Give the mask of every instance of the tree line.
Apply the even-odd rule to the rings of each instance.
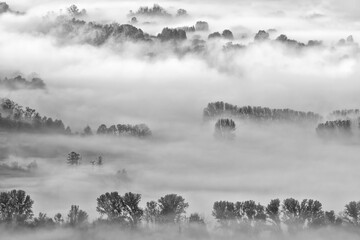
[[[277,121],[300,122],[307,122],[316,123],[322,119],[321,115],[311,112],[307,112],[297,111],[290,109],[272,109],[267,107],[253,106],[245,106],[241,107],[220,101],[218,102],[209,103],[207,107],[203,111],[203,116],[205,120],[209,120],[215,118],[223,116],[229,116],[238,118],[243,119],[247,119],[259,121]]]
[[[11,90],[26,89],[44,89],[46,86],[44,82],[41,78],[35,77],[28,81],[20,75],[12,78],[8,78],[0,79],[0,87],[6,88]]]
[[[90,224],[88,214],[77,205],[72,205],[67,215],[57,213],[53,218],[49,217],[44,213],[40,213],[35,217],[32,209],[34,202],[24,190],[13,190],[0,193],[0,224],[10,227],[18,227],[37,228],[46,227],[50,228],[61,227],[84,228],[99,225],[112,225],[122,228],[137,229],[145,226],[150,227],[165,225],[187,226],[193,225],[206,228],[206,221],[199,213],[193,213],[186,217],[186,211],[190,204],[182,196],[175,194],[168,194],[155,201],[148,201],[143,209],[140,205],[142,195],[130,192],[121,195],[117,192],[107,192],[99,196],[96,200],[96,211],[101,215]],[[287,198],[282,201],[275,199],[271,200],[269,204],[263,205],[252,200],[240,202],[217,201],[213,204],[212,215],[218,223],[218,227],[224,230],[234,231],[254,235],[267,231],[278,233],[286,232],[295,233],[305,229],[317,229],[325,227],[336,227],[351,228],[360,230],[360,202],[352,201],[345,205],[343,213],[337,214],[333,211],[324,211],[321,202],[311,199],[304,199],[300,201],[293,198]]]
[[[24,107],[6,98],[4,99],[0,99],[0,130],[10,132],[18,132],[41,133],[48,133],[72,135],[90,136],[94,134],[90,126],[86,126],[81,133],[76,132],[72,133],[70,126],[65,127],[64,123],[60,120],[56,119],[54,120],[50,117],[42,116],[34,109],[28,107]],[[104,123],[97,128],[96,134],[101,135],[129,136],[138,137],[147,137],[152,134],[150,128],[145,124],[138,124],[134,125],[126,124],[111,125],[108,129]]]
[[[72,132],[68,126],[66,129],[64,124],[61,120],[49,118],[45,116],[42,117],[36,110],[28,107],[25,108],[14,102],[9,99],[0,99],[0,129],[4,131],[34,132],[39,133],[50,133],[69,134]]]

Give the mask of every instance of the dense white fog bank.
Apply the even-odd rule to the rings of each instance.
[[[97,198],[106,192],[132,192],[142,194],[140,206],[145,209],[147,202],[172,193],[182,195],[189,204],[186,214],[197,212],[205,218],[209,232],[182,232],[177,229],[151,231],[144,227],[138,232],[89,225],[80,231],[65,227],[54,229],[23,232],[1,231],[0,239],[109,239],[113,237],[128,239],[200,239],[234,239],[238,234],[227,234],[216,228],[212,209],[215,201],[243,201],[251,199],[264,205],[277,198],[314,199],[321,201],[324,211],[334,210],[337,216],[343,217],[345,204],[359,200],[359,111],[355,110],[331,115],[332,110],[359,109],[360,30],[359,7],[356,0],[334,1],[316,0],[296,1],[274,0],[233,0],[157,1],[163,11],[155,16],[141,13],[141,6],[153,7],[153,1],[73,1],[18,0],[9,2],[10,10],[0,12],[0,192],[21,188],[34,199],[33,213],[46,212],[50,218],[61,212],[65,218],[71,205],[77,205],[89,214],[89,222],[100,217],[96,210]],[[279,120],[272,116],[269,121],[257,121],[266,115],[219,114],[207,120],[203,112],[208,103],[222,101],[239,106],[260,106],[269,108],[270,115],[278,109],[295,109],[297,116],[311,111],[322,116],[310,123],[302,124]],[[357,239],[352,229],[330,227],[312,231],[304,231],[294,235],[280,235],[284,239]],[[216,139],[216,123],[221,117],[232,118],[234,122],[231,139]],[[319,136],[319,126],[332,129],[345,128],[346,134]],[[81,164],[68,165],[71,152],[80,154]],[[269,240],[278,239],[279,235],[261,234],[256,238]],[[96,133],[101,123],[106,125],[104,132],[112,130],[113,134]],[[79,6],[79,12],[68,13],[66,9],[72,4]],[[185,9],[189,15],[177,16],[178,9]],[[57,124],[60,132],[45,132]],[[6,108],[9,101],[4,98],[13,100],[17,105]],[[90,127],[94,135],[84,133],[86,125]],[[233,36],[225,37],[224,30],[230,30]],[[120,133],[120,128],[129,128],[124,133]],[[103,162],[97,165],[100,155]]]
[[[193,229],[189,232],[180,233],[177,228],[161,229],[154,231],[147,230],[138,232],[130,232],[118,230],[115,226],[114,228],[96,229],[92,229],[85,232],[70,229],[52,230],[41,230],[37,232],[15,232],[4,233],[4,237],[9,240],[16,239],[16,240],[31,239],[43,240],[48,239],[62,240],[69,239],[79,240],[88,239],[122,239],[168,239],[168,238],[181,240],[182,239],[221,239],[225,240],[230,239],[237,239],[241,237],[244,239],[251,239],[251,237],[244,235],[233,235],[224,233],[220,231],[214,231],[209,233]],[[279,238],[287,240],[288,239],[295,240],[314,239],[325,240],[346,239],[350,240],[357,239],[358,235],[348,231],[343,231],[336,229],[325,229],[327,230],[314,231],[310,231],[294,235],[281,236],[268,234],[257,236],[258,239],[270,240],[279,239]]]
[[[353,182],[358,182],[357,171],[357,144],[332,142],[324,142],[316,136],[314,129],[306,129],[283,125],[270,127],[238,124],[235,141],[218,141],[214,139],[212,126],[189,125],[167,128],[168,135],[153,134],[152,140],[135,140],[97,137],[69,137],[26,135],[10,137],[5,143],[9,155],[4,157],[6,163],[18,162],[24,166],[36,160],[37,168],[25,174],[21,171],[11,171],[4,169],[5,173],[9,171],[12,176],[5,174],[2,178],[1,186],[3,190],[22,187],[32,196],[35,202],[34,209],[38,211],[47,212],[52,215],[58,212],[66,212],[71,204],[78,204],[89,213],[93,219],[97,216],[95,210],[96,198],[105,191],[136,192],[143,194],[143,206],[148,200],[156,199],[165,194],[174,192],[183,195],[190,203],[190,212],[199,211],[204,214],[211,220],[210,212],[213,202],[219,200],[239,200],[254,199],[264,204],[275,197],[315,198],[323,202],[326,209],[342,210],[345,202],[357,197],[357,185]],[[67,166],[66,161],[67,155],[71,150],[82,154],[82,162],[80,166]],[[90,162],[100,155],[104,157],[104,165],[100,167],[91,166]],[[126,176],[119,174],[124,168],[128,172]]]

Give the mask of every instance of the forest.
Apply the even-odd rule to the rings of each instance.
[[[186,214],[189,204],[182,196],[175,194],[168,194],[155,201],[146,202],[142,209],[141,194],[129,192],[121,195],[117,192],[107,192],[99,196],[96,200],[96,210],[100,217],[91,222],[86,212],[80,209],[79,205],[71,205],[70,209],[67,214],[58,213],[52,218],[41,212],[35,216],[32,209],[34,202],[24,190],[13,190],[0,193],[0,225],[17,231],[25,229],[39,229],[70,228],[87,231],[88,229],[103,227],[107,225],[121,229],[134,231],[143,228],[147,229],[177,227],[180,235],[190,233],[195,230],[200,238],[206,238],[208,230],[206,226],[207,220],[197,213]],[[329,228],[344,229],[360,232],[360,202],[352,201],[345,205],[343,211],[337,215],[333,210],[325,212],[320,201],[309,199],[299,201],[293,198],[287,198],[282,201],[273,198],[266,206],[251,200],[241,202],[217,201],[213,203],[212,215],[216,220],[218,224],[216,231],[221,231],[227,234],[235,234],[239,232],[250,237],[260,236],[264,232],[268,232],[278,237],[282,235],[285,228],[289,234],[294,234],[311,229]]]
[[[360,127],[360,83],[359,10],[356,0],[306,0],[298,1],[276,0],[230,0],[218,1],[196,0],[160,1],[85,0],[19,0],[0,3],[0,240],[108,240],[112,239],[153,240],[170,239],[181,240],[198,239],[319,240],[358,239],[360,235],[359,159]]]

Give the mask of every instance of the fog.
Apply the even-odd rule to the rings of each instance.
[[[116,191],[124,193],[129,191],[142,194],[141,206],[168,193],[175,193],[184,197],[191,205],[186,213],[199,212],[212,227],[216,221],[211,214],[213,203],[220,200],[241,201],[252,199],[265,205],[273,198],[319,199],[325,210],[343,211],[346,203],[359,200],[359,134],[340,142],[319,138],[315,131],[316,125],[300,125],[289,123],[270,123],[260,124],[236,119],[235,139],[231,141],[220,141],[214,137],[214,121],[204,121],[202,113],[209,102],[222,101],[241,106],[258,106],[316,112],[326,117],[333,110],[359,108],[360,96],[359,46],[360,30],[359,5],[356,0],[337,1],[321,0],[291,1],[280,0],[166,1],[155,1],[174,16],[179,8],[187,9],[189,16],[183,18],[139,17],[136,26],[154,37],[166,27],[172,28],[195,25],[199,20],[209,22],[210,32],[187,33],[188,40],[182,43],[164,42],[127,41],[123,42],[109,41],[99,46],[86,43],[80,34],[74,36],[62,35],[56,22],[56,17],[66,12],[66,8],[73,4],[88,12],[82,20],[108,24],[113,22],[130,23],[129,10],[135,11],[141,6],[152,6],[154,1],[118,1],[16,0],[8,3],[12,9],[26,13],[22,15],[8,13],[0,14],[0,79],[20,75],[29,80],[36,74],[44,81],[47,89],[10,89],[0,86],[0,98],[8,98],[21,105],[33,108],[45,116],[60,119],[75,132],[81,132],[88,124],[95,133],[100,124],[111,125],[121,123],[137,124],[144,123],[150,127],[152,135],[149,139],[126,138],[94,135],[89,137],[46,134],[8,133],[0,131],[0,191],[23,189],[34,199],[33,213],[46,212],[50,217],[59,212],[66,214],[72,204],[78,205],[89,214],[91,221],[100,216],[96,211],[96,198],[105,192]],[[50,234],[58,239],[99,239],[103,229],[79,236],[70,230],[59,229],[54,232],[34,232],[34,239],[48,239]],[[356,239],[350,232],[304,232],[290,239]],[[230,29],[234,35],[233,44],[245,45],[242,49],[225,51],[226,39],[207,40],[209,33]],[[310,40],[322,40],[322,46],[298,48],[273,41],[281,34],[305,44]],[[179,54],[178,49],[185,49],[196,37],[206,41],[205,51],[198,53],[194,51]],[[72,151],[82,154],[82,165],[74,167],[66,164],[67,154]],[[270,35],[270,41],[254,42],[254,37],[258,30],[276,29]],[[100,155],[104,157],[104,165],[99,168],[89,163]],[[6,233],[5,239],[24,239],[22,234]],[[351,34],[355,43],[339,45],[339,39],[346,39]],[[122,233],[141,239],[144,233]],[[107,240],[120,233],[107,231]],[[37,169],[26,168],[31,162],[36,162]],[[124,169],[128,172],[126,176],[116,173]],[[216,239],[228,238],[214,233]],[[149,239],[158,237],[155,233]],[[172,236],[181,239],[185,236]]]

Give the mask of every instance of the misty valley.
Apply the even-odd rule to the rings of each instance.
[[[318,0],[289,1],[283,0],[233,0],[215,1],[161,0],[157,3],[147,1],[87,0],[18,0],[0,3],[0,240],[85,239],[299,239],[358,239],[360,235],[359,151],[360,141],[360,48],[358,43],[360,20],[356,0]]]

